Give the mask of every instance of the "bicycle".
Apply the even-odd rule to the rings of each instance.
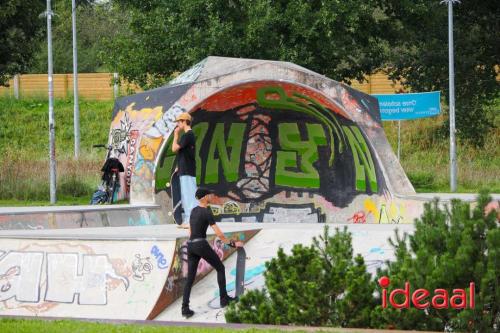
[[[109,145],[97,144],[99,145],[93,145],[93,148],[105,148],[108,150],[105,162],[101,169],[102,175],[102,182],[98,189],[93,193],[90,204],[94,205],[101,204],[112,204],[119,187],[119,174],[124,171],[123,164],[116,158],[110,157],[113,146]]]

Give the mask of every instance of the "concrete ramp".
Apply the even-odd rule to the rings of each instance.
[[[13,230],[0,232],[0,315],[144,320],[144,319],[177,321],[184,320],[180,315],[182,294],[187,273],[186,250],[187,231],[172,225],[160,226],[72,229],[60,230]],[[279,246],[287,252],[297,243],[309,245],[313,237],[322,234],[324,224],[291,224],[219,223],[227,237],[244,242],[248,258],[246,267],[245,284],[247,290],[264,287],[265,263],[276,256]],[[369,225],[351,224],[347,226],[352,234],[354,251],[363,255],[371,273],[382,266],[385,260],[393,258],[393,251],[386,240],[393,235],[396,228],[409,233],[413,233],[413,225]],[[202,261],[199,267],[196,283],[192,290],[191,305],[197,314],[189,321],[208,322],[224,322],[224,310],[219,307],[219,293],[215,273],[209,265]],[[224,246],[213,234],[209,234],[208,240],[223,261],[226,268],[227,288],[230,294],[234,294],[236,256],[233,249]],[[332,225],[331,234],[335,231]]]
[[[262,289],[265,282],[264,275],[266,262],[275,257],[280,246],[289,254],[294,244],[310,245],[313,237],[322,234],[324,225],[314,224],[271,224],[261,224],[262,230],[245,245],[247,257],[245,280],[245,290]],[[345,225],[352,234],[354,252],[363,255],[369,272],[373,274],[384,264],[385,260],[394,259],[394,253],[387,240],[390,237],[394,236],[395,229],[399,229],[400,233],[406,232],[412,234],[414,229],[413,225],[367,225],[352,224]],[[216,272],[212,272],[192,288],[190,307],[195,311],[195,315],[187,321],[193,322],[225,322],[224,309],[219,308],[219,296]],[[180,314],[182,300],[179,299],[154,319],[170,321],[186,321]],[[224,263],[226,270],[227,290],[230,295],[234,295],[235,279],[236,256],[231,256]],[[343,229],[344,225],[330,226],[330,233],[335,233],[335,227]],[[220,223],[222,230],[228,227],[232,223]],[[253,224],[245,224],[249,227]]]
[[[172,226],[160,226],[148,228],[110,228],[67,230],[5,231],[0,236],[0,315],[39,316],[86,318],[127,319],[153,319],[182,295],[187,271],[187,267],[185,247],[187,232]],[[229,238],[246,242],[254,236],[260,229],[233,228],[225,234]],[[207,238],[223,261],[233,253],[234,249],[223,245],[213,234]],[[200,280],[213,269],[203,260],[199,267],[196,282]]]
[[[187,231],[171,225],[164,226],[100,228],[48,230],[13,230],[0,232],[0,315],[67,317],[82,318],[180,320],[181,297],[187,273],[186,250]],[[275,256],[280,246],[287,252],[297,243],[309,245],[313,237],[322,234],[324,224],[271,223],[219,223],[228,238],[245,242],[247,261],[245,283],[247,290],[264,287],[265,263]],[[354,251],[363,255],[370,272],[375,272],[385,261],[393,257],[393,251],[386,240],[393,235],[396,228],[409,233],[413,232],[413,225],[374,225],[348,224],[348,229],[352,234]],[[219,295],[216,277],[209,265],[201,261],[195,285],[192,291],[191,306],[197,313],[190,321],[211,322],[224,322],[224,310],[219,308]],[[227,288],[230,294],[234,294],[235,282],[235,260],[234,249],[224,246],[212,233],[207,239],[223,261],[226,268]],[[335,231],[332,225],[331,234]]]
[[[43,206],[21,207],[0,207],[0,230],[23,229],[30,230],[53,229],[90,228],[128,226],[137,226],[165,224],[167,219],[164,212],[159,205],[153,204],[130,205],[128,204],[118,204],[114,205],[89,205],[67,206]]]

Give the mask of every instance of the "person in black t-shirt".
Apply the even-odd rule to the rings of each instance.
[[[182,113],[176,118],[177,126],[174,131],[174,139],[172,145],[172,151],[178,155],[178,162],[177,171],[179,172],[181,192],[181,201],[184,212],[183,225],[188,226],[191,211],[197,204],[195,197],[195,192],[197,187],[196,182],[196,171],[195,144],[196,140],[191,127],[192,117],[187,113]],[[181,131],[183,132],[182,136],[178,139]]]
[[[182,315],[187,318],[193,316],[194,312],[189,307],[189,301],[191,290],[196,274],[200,259],[206,260],[217,272],[217,279],[220,293],[220,303],[221,307],[226,307],[229,303],[237,300],[237,298],[233,298],[228,295],[226,289],[225,268],[221,260],[210,246],[206,238],[206,231],[210,225],[218,237],[225,243],[233,247],[242,247],[244,243],[240,242],[229,241],[216,224],[214,217],[208,205],[213,200],[214,194],[209,190],[200,187],[196,192],[196,197],[199,201],[199,205],[192,210],[190,220],[189,235],[189,239],[187,243],[188,265],[188,272],[186,284],[184,290],[182,308]]]

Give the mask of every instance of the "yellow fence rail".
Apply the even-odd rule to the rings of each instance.
[[[130,90],[139,92],[140,90],[137,86],[123,85],[118,86],[115,82],[116,73],[80,73],[78,76],[78,88],[79,96],[86,99],[95,100],[111,100],[119,96],[127,95]],[[48,82],[47,74],[26,74],[22,75],[17,75],[9,81],[9,87],[0,87],[0,96],[9,96],[17,98],[34,98],[47,96]],[[376,73],[366,77],[368,82],[360,83],[356,81],[352,83],[352,87],[368,94],[388,94],[401,91],[402,87],[400,84],[394,84],[384,73]],[[57,98],[64,98],[71,97],[73,93],[73,74],[54,74],[54,96]]]

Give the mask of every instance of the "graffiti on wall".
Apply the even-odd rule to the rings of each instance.
[[[263,221],[266,214],[280,215],[284,222],[296,219],[297,214],[287,214],[287,208],[295,213],[303,211],[300,220],[324,222],[323,214],[335,207],[346,207],[359,194],[379,194],[385,192],[385,186],[378,163],[369,142],[361,129],[349,119],[339,106],[318,92],[302,86],[280,82],[259,81],[244,84],[224,90],[208,98],[195,108],[192,114],[194,118],[193,129],[196,139],[197,180],[199,184],[213,189],[225,202],[232,202],[234,212],[228,213],[223,208],[218,216],[220,220],[250,220]],[[171,136],[164,148],[157,165],[155,186],[157,192],[164,190],[175,164],[175,155],[171,150]],[[304,209],[303,204],[312,204],[311,208]],[[270,209],[270,204],[283,206]],[[306,215],[318,217],[308,219]]]
[[[134,164],[140,147],[138,146],[142,132],[151,127],[162,115],[163,108],[160,106],[152,108],[136,108],[136,103],[131,103],[122,110],[119,110],[114,117],[111,125],[110,134],[110,145],[112,146],[111,157],[118,158],[125,168],[125,172],[121,175],[120,184],[120,191],[118,195],[119,199],[127,198],[129,194],[132,176],[134,172]]]
[[[177,299],[182,296],[183,291],[187,275],[187,238],[178,238],[176,242],[174,254],[168,275],[164,286],[156,304],[147,318],[149,320],[153,319]],[[214,235],[208,235],[207,240],[216,253],[222,261],[235,252],[235,249],[224,244],[219,238]],[[259,229],[225,233],[227,238],[246,243],[260,231]],[[204,277],[213,269],[203,258],[199,263],[195,283],[196,283]]]
[[[12,299],[20,303],[37,303],[41,302],[74,303],[81,305],[107,305],[107,289],[108,281],[115,280],[127,290],[129,286],[129,281],[127,277],[119,274],[112,265],[108,256],[104,254],[85,255],[80,256],[76,253],[9,251],[3,253],[0,257],[0,293],[0,301],[6,302]],[[45,274],[41,274],[45,265]]]
[[[124,241],[91,241],[27,240],[3,239],[0,248],[0,314],[64,316],[71,310],[74,317],[102,318],[145,319],[155,304],[165,282],[167,272],[171,265],[176,241],[147,241],[135,242],[133,246],[124,246]]]
[[[115,226],[132,226],[155,225],[161,224],[164,220],[163,213],[160,209],[128,208],[123,209],[105,210],[94,211],[90,210],[82,210],[78,212],[58,211],[60,212],[43,212],[23,214],[8,214],[0,215],[0,230],[19,229],[33,230],[48,229],[79,228],[88,228]]]

